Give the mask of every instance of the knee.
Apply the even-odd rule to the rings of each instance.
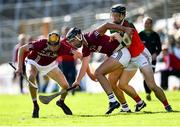
[[[121,90],[125,90],[125,85],[121,84],[117,84],[117,87],[121,89]]]

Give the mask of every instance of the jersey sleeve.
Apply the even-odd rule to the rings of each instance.
[[[46,44],[46,40],[43,39],[39,40],[33,41],[28,44],[29,46],[29,50],[31,50],[29,51],[34,50],[38,51],[44,48]]]
[[[100,36],[101,36],[99,32],[95,30],[95,31],[90,32],[88,35],[88,36],[90,40],[90,41],[94,41],[100,38]]]
[[[83,45],[82,52],[83,57],[87,57],[88,56],[92,53],[91,52],[87,46]]]

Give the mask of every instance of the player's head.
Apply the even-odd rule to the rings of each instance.
[[[80,29],[75,27],[72,28],[67,32],[66,36],[67,42],[71,45],[76,48],[80,48],[81,47],[83,43],[82,44],[83,38],[83,36]]]
[[[121,21],[125,18],[126,14],[126,7],[124,5],[120,4],[115,4],[117,5],[113,5],[111,8],[111,17],[114,23],[118,23],[117,24],[121,23]]]
[[[48,44],[52,46],[56,46],[59,45],[60,37],[60,35],[56,32],[52,32],[48,34]]]
[[[145,17],[143,20],[143,22],[145,30],[151,31],[153,26],[153,21],[151,17]]]
[[[26,42],[26,35],[24,34],[19,34],[18,39],[20,45],[24,45]]]

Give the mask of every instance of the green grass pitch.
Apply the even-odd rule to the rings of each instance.
[[[161,103],[155,98],[154,94],[152,94],[152,101],[146,101],[147,107],[138,113],[119,113],[120,108],[116,110],[110,115],[104,115],[107,109],[108,105],[108,101],[107,97],[104,93],[98,94],[78,93],[74,96],[69,94],[66,99],[66,104],[72,109],[74,116],[66,116],[59,107],[57,107],[55,103],[58,98],[54,99],[50,104],[46,105],[42,104],[39,101],[40,107],[40,119],[32,119],[31,117],[32,107],[31,100],[29,95],[0,95],[0,126],[104,126],[162,126],[180,126],[180,91],[172,92],[165,92],[168,98],[171,105],[175,112],[170,113],[166,113]],[[130,97],[126,96],[129,106],[133,112],[135,107],[134,108],[135,103]],[[145,94],[140,92],[140,96],[145,100]]]

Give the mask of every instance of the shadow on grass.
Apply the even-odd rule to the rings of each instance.
[[[171,112],[161,111],[156,112],[148,111],[144,111],[141,113],[146,114],[151,114],[164,113],[180,113],[180,111],[176,110],[175,110]]]
[[[161,111],[156,112],[148,111],[144,111],[142,112],[138,112],[124,113],[119,113],[107,115],[72,115],[76,117],[76,116],[79,117],[109,117],[114,116],[127,115],[138,115],[151,114],[165,113],[180,113],[180,111],[175,111],[171,112]]]
[[[157,114],[164,113],[162,114],[171,113],[180,113],[180,111],[176,111],[178,110],[172,112],[160,111],[155,112],[149,111],[136,112],[126,113],[116,113],[108,115],[103,115],[89,114],[84,114],[80,115],[82,114],[76,115],[78,114],[71,115],[67,115],[66,117],[111,117],[115,116],[128,115],[138,115],[153,114]],[[49,115],[51,116],[41,117],[42,119],[53,118],[64,118],[65,116],[63,115],[59,116],[53,115]]]

